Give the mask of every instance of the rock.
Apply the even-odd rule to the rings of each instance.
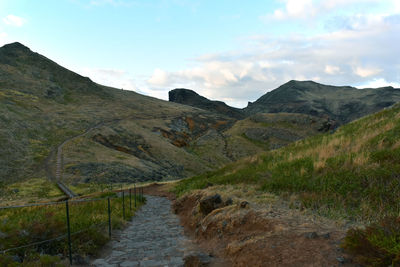
[[[314,239],[318,238],[318,234],[315,232],[308,232],[310,233],[306,233],[305,236],[306,238],[310,239]]]
[[[337,257],[336,259],[339,263],[344,264],[346,261],[344,257]]]
[[[29,232],[26,230],[24,229],[20,231],[19,234],[20,236],[24,237],[29,236]]]
[[[242,201],[240,204],[240,208],[247,208],[249,206],[249,202],[245,201]]]
[[[330,237],[330,233],[326,233],[320,236],[324,238],[326,239],[329,239]]]
[[[22,263],[23,261],[20,256],[16,255],[14,255],[13,254],[12,259],[14,262]]]
[[[225,206],[229,206],[233,204],[233,202],[232,198],[228,198],[225,202]]]
[[[210,266],[211,264],[211,258],[209,255],[202,253],[198,253],[194,254],[191,254],[185,257],[184,260],[184,266],[187,267],[203,267]]]
[[[222,201],[221,196],[218,194],[214,194],[216,195],[209,196],[202,199],[199,204],[200,204],[200,212],[205,215],[209,214],[212,211],[220,207],[221,207]]]
[[[0,239],[4,239],[8,237],[8,235],[0,231]]]
[[[87,265],[88,263],[87,259],[86,259],[80,255],[79,254],[75,254],[72,259],[74,264],[81,265]]]

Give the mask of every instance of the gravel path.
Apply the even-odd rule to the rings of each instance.
[[[184,256],[197,250],[194,244],[184,235],[183,230],[179,223],[179,219],[171,210],[171,203],[167,198],[151,196],[146,196],[147,202],[136,214],[133,218],[130,226],[118,235],[110,242],[108,255],[102,255],[103,257],[92,262],[92,266],[118,266],[122,267],[129,266],[183,266],[184,262],[183,260]]]

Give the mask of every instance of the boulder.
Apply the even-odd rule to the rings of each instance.
[[[191,254],[186,256],[184,259],[184,266],[187,267],[203,267],[210,266],[211,264],[211,258],[209,255],[202,253],[194,253],[196,254]]]
[[[228,198],[225,202],[225,206],[229,206],[233,204],[233,202],[232,198]]]
[[[201,213],[205,215],[209,214],[212,211],[216,209],[221,207],[223,204],[221,196],[218,194],[214,194],[216,195],[209,196],[202,199],[199,204],[200,210]]]
[[[240,208],[247,208],[249,206],[249,202],[245,201],[242,201],[240,204]]]

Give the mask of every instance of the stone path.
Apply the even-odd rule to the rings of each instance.
[[[118,235],[115,240],[111,241],[109,245],[111,249],[108,255],[103,255],[103,257],[92,262],[91,266],[116,266],[120,267],[143,266],[147,267],[154,266],[183,266],[184,263],[183,258],[188,254],[195,252],[197,250],[194,244],[184,235],[183,230],[179,223],[179,219],[171,210],[171,202],[166,198],[151,196],[146,196],[147,202],[136,214],[133,218],[130,226]]]

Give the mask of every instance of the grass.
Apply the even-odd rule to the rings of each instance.
[[[48,206],[28,207],[12,209],[0,210],[0,250],[8,249],[26,245],[31,243],[49,239],[53,239],[67,234],[66,219],[66,207],[64,202],[60,202],[60,204]],[[72,237],[72,244],[73,254],[86,255],[95,255],[99,248],[105,244],[108,240],[108,228],[107,197],[116,197],[115,193],[109,192],[98,195],[101,199],[93,202],[73,203],[69,203],[69,208]],[[59,255],[66,257],[68,249],[66,238],[62,239],[22,249],[11,251],[0,257],[0,265],[6,265],[10,260],[16,257],[20,259],[25,264],[30,264],[30,262],[39,262],[45,259],[37,255],[48,255],[48,260],[55,259],[50,256]],[[112,229],[120,229],[124,226],[126,222],[123,217],[122,198],[111,198],[111,221]],[[132,199],[132,210],[129,209],[129,198],[125,198],[125,212],[126,220],[130,219],[143,202],[138,202],[137,208],[134,208],[134,202]]]
[[[58,199],[64,196],[64,195],[58,188],[55,184],[44,178],[33,178],[25,181],[9,184],[4,182],[0,182],[0,198],[1,206],[10,205],[16,205],[24,203],[40,202],[47,201],[53,201]]]
[[[399,217],[400,211],[400,104],[393,107],[363,118],[341,127],[333,134],[323,134],[294,143],[284,148],[268,152],[227,165],[219,170],[190,178],[179,182],[173,191],[180,196],[192,190],[206,188],[209,183],[216,185],[225,185],[246,184],[256,186],[259,194],[267,192],[283,196],[296,196],[301,203],[301,207],[331,218],[338,218],[366,224],[379,224],[382,218]],[[396,235],[388,234],[393,242],[373,243],[378,247],[388,251],[400,247],[400,240]],[[358,230],[368,235],[368,230]]]

